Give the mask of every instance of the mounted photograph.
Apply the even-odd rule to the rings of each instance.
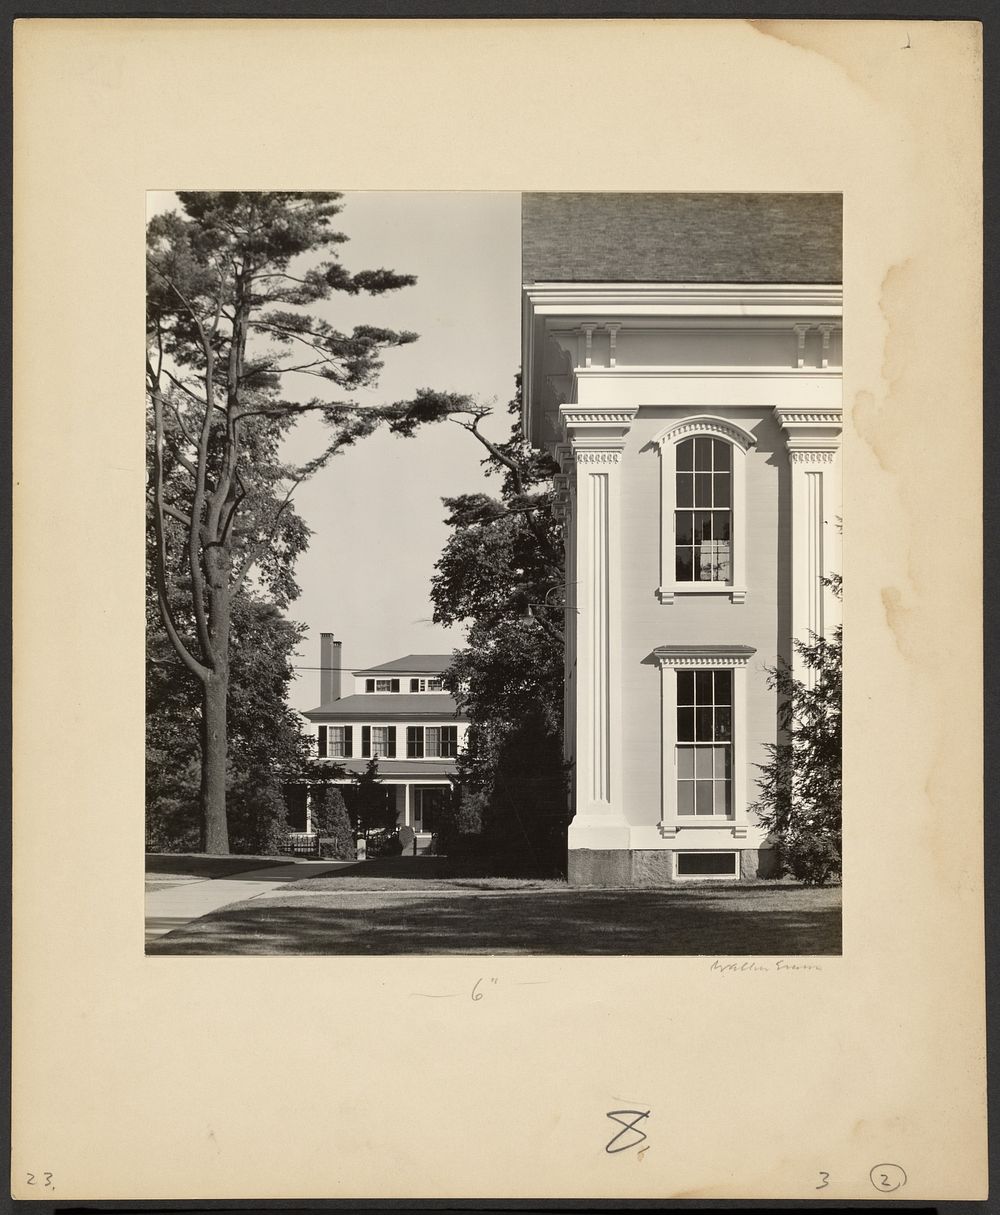
[[[146,954],[151,955],[611,955],[789,959],[841,954],[842,195],[817,193],[155,192],[147,194]]]

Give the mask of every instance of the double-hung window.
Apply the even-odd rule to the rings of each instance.
[[[410,678],[410,693],[427,692],[442,691],[442,680],[439,678]]]
[[[662,797],[661,834],[670,839],[689,828],[726,827],[735,838],[745,838],[747,827],[746,680],[748,663],[756,650],[748,645],[662,645],[655,652],[661,671]]]
[[[672,604],[678,594],[727,594],[733,602],[744,603],[747,591],[746,514],[746,454],[757,443],[754,436],[732,421],[705,415],[686,418],[670,425],[655,438],[660,451],[661,497],[660,545],[660,583],[657,593],[661,603]]]
[[[407,758],[454,758],[457,754],[457,726],[442,726],[414,727],[407,727]]]
[[[400,683],[399,679],[385,678],[367,678],[365,682],[365,689],[366,693],[398,693],[400,690]]]
[[[318,753],[320,758],[350,758],[352,754],[352,738],[353,730],[351,726],[319,726]]]
[[[380,757],[394,758],[396,754],[396,726],[362,726],[362,758]]]
[[[728,669],[709,670],[677,670],[677,741],[676,746],[677,816],[731,817],[733,806],[732,787],[733,753],[733,671]]]
[[[731,578],[732,530],[732,447],[727,441],[705,436],[685,440],[678,444],[676,453],[675,536],[675,575],[677,583],[700,582],[729,583]]]

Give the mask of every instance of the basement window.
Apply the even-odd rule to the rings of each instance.
[[[738,876],[738,854],[734,852],[717,851],[703,852],[684,851],[675,853],[676,861],[675,876],[679,878],[687,877],[734,878]]]

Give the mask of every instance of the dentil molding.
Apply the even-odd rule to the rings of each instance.
[[[756,652],[756,647],[744,645],[667,645],[655,649],[653,653],[661,669],[670,668],[711,667],[745,667]]]

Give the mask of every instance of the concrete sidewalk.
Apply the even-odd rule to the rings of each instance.
[[[147,943],[192,921],[233,903],[255,898],[285,884],[357,864],[353,861],[301,861],[245,871],[232,877],[189,881],[160,890],[147,892],[145,898],[145,939]]]

